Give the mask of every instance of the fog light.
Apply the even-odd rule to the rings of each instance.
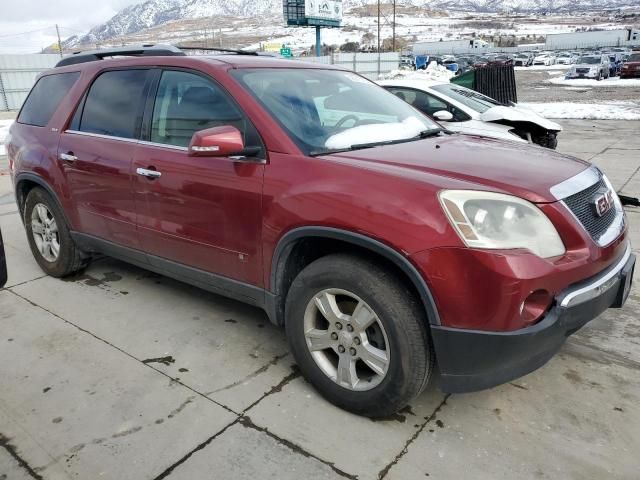
[[[541,318],[551,305],[553,301],[553,297],[550,292],[543,290],[536,290],[529,295],[521,305],[521,318],[526,325],[531,325]]]

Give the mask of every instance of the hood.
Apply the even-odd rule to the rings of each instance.
[[[529,122],[538,125],[547,130],[562,131],[562,126],[557,123],[544,118],[533,111],[527,108],[519,106],[496,106],[487,110],[478,117],[483,121],[488,122],[510,121],[508,122]]]
[[[324,158],[345,161],[365,169],[370,161],[377,170],[389,167],[390,173],[396,172],[398,167],[413,171],[466,182],[470,185],[465,188],[504,192],[524,198],[532,202],[542,203],[557,201],[550,191],[552,187],[574,176],[589,167],[589,164],[575,158],[560,154],[546,148],[482,137],[463,135],[451,135],[410,142],[328,155]],[[461,188],[459,182],[452,182],[452,188]]]
[[[599,68],[602,64],[598,63],[595,64],[591,63],[577,63],[573,65],[572,64],[572,68],[595,68],[595,69]]]

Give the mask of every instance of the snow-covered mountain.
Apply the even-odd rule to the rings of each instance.
[[[148,0],[141,3],[132,5],[122,10],[104,24],[94,27],[85,36],[75,36],[65,40],[65,47],[70,47],[101,42],[121,36],[131,34],[175,20],[194,19],[218,16],[249,17],[276,16],[282,13],[282,0]],[[515,12],[554,13],[574,11],[597,10],[637,5],[638,0],[397,0],[398,5],[425,7],[432,9],[473,12]],[[367,5],[377,4],[377,0],[344,0],[344,10]]]

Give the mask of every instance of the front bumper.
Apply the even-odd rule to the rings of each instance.
[[[578,79],[582,78],[589,79],[596,79],[598,76],[598,72],[589,72],[581,73],[571,72],[573,73],[568,73],[565,75],[565,79]]]
[[[441,389],[446,392],[457,393],[481,390],[502,384],[536,370],[553,357],[563,344],[567,337],[609,308],[619,308],[625,302],[630,290],[635,262],[635,258],[629,244],[623,257],[612,266],[594,277],[574,285],[557,295],[553,307],[540,322],[520,330],[505,332],[495,332],[454,328],[432,325],[431,331],[441,376]]]
[[[620,77],[623,78],[640,78],[640,69],[622,69],[620,72]]]

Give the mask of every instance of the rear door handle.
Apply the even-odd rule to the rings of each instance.
[[[67,153],[60,153],[59,155],[59,159],[65,161],[70,162],[74,162],[78,160],[78,158],[71,152]]]
[[[149,178],[153,179],[161,177],[161,172],[154,170],[147,169],[141,168],[137,168],[136,173],[139,175]]]

